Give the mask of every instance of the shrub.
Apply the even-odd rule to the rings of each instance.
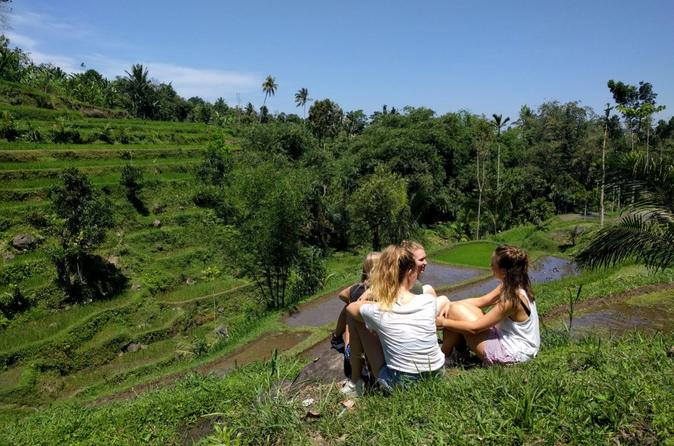
[[[7,112],[3,112],[0,121],[0,138],[5,139],[10,142],[14,141],[19,138],[20,134],[20,130],[12,116]]]
[[[14,285],[10,285],[10,290],[0,295],[0,311],[7,319],[11,319],[17,314],[22,312],[29,308],[30,304],[29,300],[25,297],[18,286]]]
[[[312,295],[322,287],[325,281],[327,275],[326,264],[320,249],[313,247],[304,247],[299,250],[294,270],[289,281],[289,293],[291,302],[295,302],[305,297]]]
[[[82,139],[80,133],[73,127],[70,124],[67,120],[63,118],[59,118],[56,122],[52,128],[51,133],[51,138],[52,142],[64,144],[69,143],[78,144],[82,143]]]

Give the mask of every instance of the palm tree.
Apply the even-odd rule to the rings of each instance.
[[[311,100],[308,95],[308,89],[306,88],[301,88],[295,95],[295,102],[297,106],[298,107],[302,106],[303,110],[304,118],[306,118],[306,103],[310,101],[312,101]]]
[[[131,102],[132,112],[136,117],[145,117],[146,106],[151,105],[151,101],[152,85],[148,78],[148,70],[141,64],[134,64],[131,68],[131,72],[125,71],[127,76],[124,80],[124,86],[127,94]]]
[[[263,104],[264,105],[266,104],[266,100],[269,96],[273,96],[277,90],[278,86],[275,81],[275,78],[270,75],[268,75],[262,85],[263,92],[265,93],[265,98]]]
[[[497,192],[500,188],[500,137],[501,129],[509,122],[510,118],[508,117],[504,120],[502,120],[502,115],[493,114],[494,123],[497,130]]]
[[[580,264],[591,268],[611,266],[626,259],[631,258],[653,269],[663,269],[674,266],[674,166],[671,161],[649,159],[642,153],[633,152],[623,157],[610,181],[613,186],[626,187],[639,193],[640,198],[624,210],[617,224],[602,228],[594,236],[588,245],[575,257]]]

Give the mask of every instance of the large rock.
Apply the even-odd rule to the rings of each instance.
[[[27,250],[32,248],[37,244],[37,239],[33,235],[26,233],[22,234],[18,234],[14,237],[12,241],[12,245],[15,249],[20,250]]]
[[[159,219],[155,219],[152,224],[153,226],[157,228],[161,227],[162,224],[160,220]]]
[[[130,353],[136,352],[144,349],[148,347],[147,346],[143,344],[137,343],[132,343],[134,342],[127,344],[123,349],[123,351]]]
[[[345,380],[344,369],[344,356],[330,347],[330,338],[327,339],[317,344],[313,347],[303,353],[302,356],[313,360],[313,362],[306,366],[295,380],[295,385],[304,385],[309,382],[328,383],[335,381],[339,382]]]

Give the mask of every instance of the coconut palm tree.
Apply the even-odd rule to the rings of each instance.
[[[506,117],[505,120],[502,120],[502,115],[493,114],[494,124],[497,129],[497,192],[500,188],[500,134],[503,127],[510,121],[510,117]]]
[[[152,85],[148,77],[148,70],[141,64],[134,64],[131,68],[131,72],[125,71],[127,75],[123,80],[123,87],[130,100],[133,114],[137,117],[147,117],[148,112],[152,105],[152,94],[153,92]]]
[[[638,199],[624,210],[617,223],[600,229],[585,248],[575,257],[580,264],[591,268],[611,266],[627,259],[633,259],[657,270],[674,266],[674,164],[670,161],[649,159],[642,153],[631,152],[621,160],[609,181],[612,186],[619,186],[638,193]]]
[[[306,103],[310,101],[311,101],[308,94],[308,89],[306,88],[301,88],[295,95],[295,102],[297,107],[303,106],[303,110],[304,118],[306,118]]]
[[[275,82],[275,78],[270,75],[268,75],[262,85],[262,89],[265,94],[263,105],[266,105],[266,100],[269,96],[273,96],[278,88],[278,84]]]

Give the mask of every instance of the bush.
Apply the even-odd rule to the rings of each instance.
[[[69,143],[78,144],[82,143],[82,139],[80,133],[73,127],[72,127],[68,121],[62,118],[59,118],[52,128],[51,133],[51,138],[52,142],[57,143],[65,144]]]
[[[327,276],[326,264],[320,249],[313,247],[304,247],[299,250],[294,270],[289,281],[289,289],[290,303],[295,302],[305,297],[310,296],[322,288]]]
[[[17,124],[11,115],[7,112],[3,112],[0,121],[0,138],[6,139],[7,141],[12,142],[19,138],[21,134],[19,128]]]
[[[11,221],[4,217],[0,217],[0,232],[4,232],[5,231],[11,227]]]
[[[108,124],[106,124],[101,131],[97,134],[97,139],[108,144],[113,144],[115,141],[114,133],[113,132],[113,128]]]
[[[210,208],[215,208],[219,204],[222,199],[222,194],[221,190],[217,187],[209,186],[205,186],[200,188],[196,191],[192,197],[192,200],[195,205],[199,207]]]
[[[25,297],[18,286],[10,286],[10,290],[0,295],[0,311],[7,319],[11,319],[17,314],[22,312],[29,308],[30,304],[29,300]]]

